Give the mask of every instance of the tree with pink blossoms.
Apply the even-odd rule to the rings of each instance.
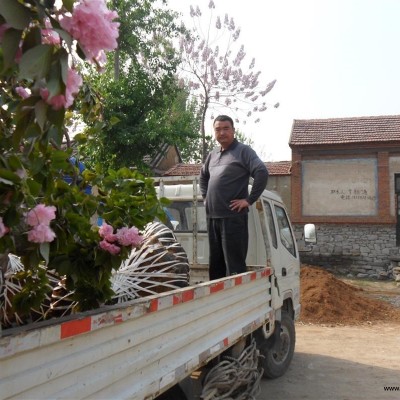
[[[65,277],[67,289],[72,292],[79,311],[97,307],[113,296],[110,281],[111,273],[140,241],[139,230],[156,217],[163,218],[162,203],[157,198],[152,180],[135,171],[127,169],[113,170],[102,173],[86,170],[78,177],[80,170],[69,160],[73,150],[63,144],[68,141],[67,126],[72,111],[96,121],[101,120],[99,96],[87,85],[86,71],[101,72],[107,53],[116,50],[119,33],[118,14],[106,6],[106,0],[0,0],[0,275],[4,275],[10,253],[19,256],[25,268],[17,277],[31,285],[12,300],[16,311],[23,313],[42,302],[47,282],[42,269],[53,270]],[[115,236],[115,243],[106,239],[96,221],[99,216],[109,224]],[[98,188],[94,193],[85,193],[87,186]],[[0,277],[0,302],[3,288]]]
[[[197,101],[198,111],[201,116],[201,157],[203,162],[209,150],[208,143],[210,139],[206,134],[206,119],[212,119],[221,113],[232,115],[237,123],[246,124],[247,121],[258,122],[260,113],[265,111],[270,106],[265,98],[266,94],[272,90],[277,81],[273,80],[267,84],[262,84],[260,80],[261,71],[255,71],[255,59],[253,58],[250,62],[246,61],[246,53],[243,45],[238,46],[238,40],[240,36],[240,29],[232,18],[227,14],[222,17],[214,14],[215,5],[213,0],[209,0],[209,17],[203,19],[209,21],[203,26],[202,12],[198,6],[190,6],[190,13],[193,23],[192,36],[185,35],[181,37],[180,44],[182,60],[180,77],[184,85],[188,87],[192,96]]]

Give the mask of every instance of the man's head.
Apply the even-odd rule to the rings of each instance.
[[[215,118],[213,125],[216,140],[221,144],[222,150],[228,148],[233,141],[235,132],[234,125],[232,118],[226,115],[220,115]]]

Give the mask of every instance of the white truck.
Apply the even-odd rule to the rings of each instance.
[[[0,399],[154,399],[159,397],[177,400],[177,394],[167,395],[180,384],[189,400],[196,398],[194,389],[188,383],[192,374],[216,360],[229,349],[233,355],[243,350],[250,337],[255,337],[261,355],[260,361],[264,370],[264,376],[272,378],[280,376],[287,370],[293,355],[295,344],[295,320],[300,314],[300,262],[297,244],[284,206],[279,196],[266,190],[251,208],[249,215],[249,231],[248,272],[208,282],[208,244],[205,213],[196,178],[175,177],[158,179],[158,194],[172,200],[167,210],[175,235],[186,251],[191,264],[191,286],[113,306],[1,331],[0,341]],[[305,238],[313,241],[315,233],[312,228],[305,230]]]

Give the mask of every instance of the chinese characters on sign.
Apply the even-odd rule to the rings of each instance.
[[[368,190],[364,189],[339,189],[335,188],[337,189],[331,189],[330,192],[331,195],[336,195],[342,200],[370,200],[375,201],[376,197],[377,196],[368,194]]]

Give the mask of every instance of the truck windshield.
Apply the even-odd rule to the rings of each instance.
[[[193,231],[193,223],[194,219],[193,212],[193,202],[189,201],[174,201],[166,207],[166,214],[169,220],[175,231],[188,232]],[[197,202],[197,230],[200,232],[206,232],[207,230],[206,216],[204,204],[201,202]]]

